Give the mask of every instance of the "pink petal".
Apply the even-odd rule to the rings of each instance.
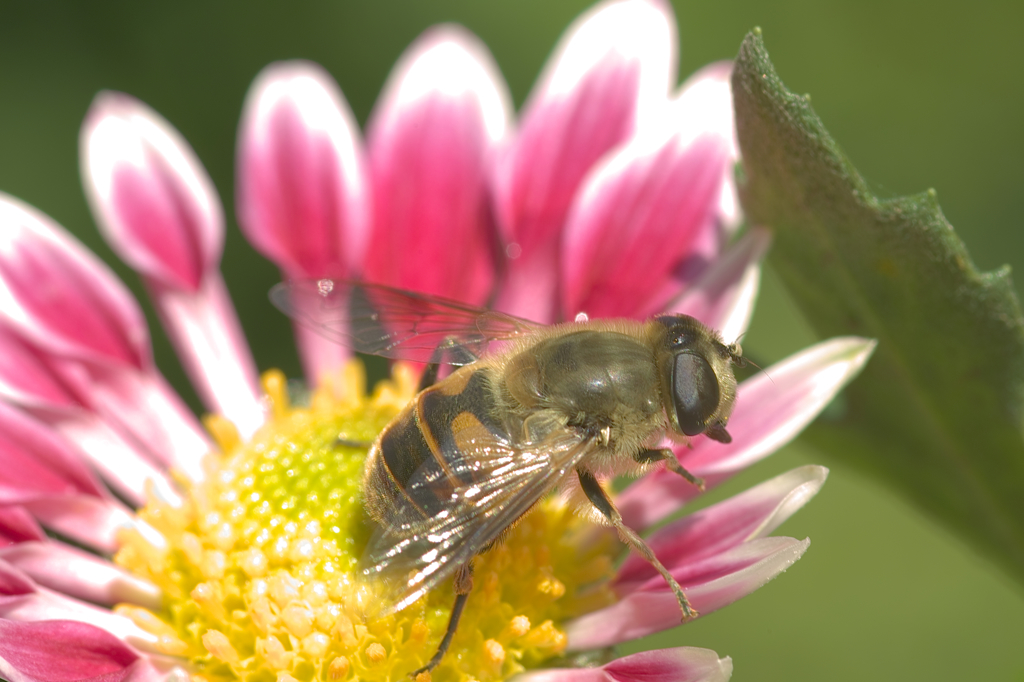
[[[157,637],[141,629],[126,617],[114,613],[108,609],[89,604],[37,585],[22,572],[0,559],[0,620],[24,622],[62,620],[67,620],[84,623],[103,629],[135,648],[146,650],[154,650]]]
[[[713,215],[727,158],[727,147],[720,138],[708,135],[683,145],[677,136],[651,149],[646,139],[639,139],[611,157],[587,179],[567,222],[562,254],[562,275],[563,313],[569,318],[582,310],[592,317],[647,317],[659,311],[682,289],[692,265],[694,243],[709,225]]]
[[[193,481],[202,480],[203,476],[200,460],[212,449],[212,445],[195,417],[161,376],[154,374],[142,374],[133,370],[86,365],[57,359],[51,363],[62,377],[66,385],[74,386],[84,405],[108,424],[134,441],[155,461],[167,468],[177,467]]]
[[[127,290],[106,266],[72,237],[45,216],[29,206],[0,193],[0,314],[35,344],[52,352],[97,362],[131,366],[140,369],[149,368],[151,361],[148,333],[143,315]]]
[[[55,372],[48,354],[31,345],[0,321],[0,397],[15,404],[30,408],[42,408],[58,411],[80,409],[82,405],[72,386],[68,386],[59,373]]]
[[[45,534],[28,511],[21,507],[15,506],[0,506],[0,548],[24,542],[43,540],[47,539]]]
[[[31,580],[21,572],[15,569],[4,561],[0,560],[0,604],[6,604],[13,598],[33,594],[36,589]]]
[[[54,541],[39,542],[25,542],[6,548],[0,548],[0,559],[21,571],[38,584],[86,601],[110,606],[124,602],[140,605],[153,609],[159,609],[161,605],[161,593],[157,587],[92,554]]]
[[[745,542],[768,535],[817,494],[824,482],[828,472],[824,467],[808,465],[783,474],[719,503],[667,525],[648,538],[648,544],[662,563],[668,567],[698,564]],[[661,575],[644,559],[631,554],[616,575],[616,590],[621,594],[627,594],[649,581],[661,581]]]
[[[326,338],[315,329],[293,322],[293,329],[306,383],[312,387],[320,386],[326,378],[335,373],[349,355],[349,350],[343,345]]]
[[[20,412],[0,403],[0,505],[20,505],[21,513],[10,516],[10,521],[20,523],[12,531],[17,534],[31,533],[34,526],[25,527],[22,514],[29,511],[44,525],[98,551],[112,552],[118,548],[117,533],[132,522],[130,512],[120,503],[109,497],[80,458],[80,453],[48,427]],[[112,452],[107,448],[102,455],[108,467],[117,467],[118,463],[110,459]],[[13,512],[20,507],[5,507]],[[0,523],[0,535],[6,535],[3,530]]]
[[[218,266],[222,250],[224,229],[222,210],[213,184],[190,146],[168,122],[140,101],[121,93],[101,92],[94,100],[81,129],[80,142],[83,182],[101,232],[120,257],[147,278],[177,289],[196,290],[206,273]]]
[[[43,424],[0,401],[0,504],[17,504],[28,496],[43,495],[70,495],[81,494],[105,499],[105,492],[75,450]]]
[[[746,467],[789,442],[828,405],[839,391],[858,374],[872,354],[878,342],[858,337],[839,337],[814,345],[770,367],[742,384],[737,399],[737,404],[728,425],[734,441],[729,447],[703,438],[701,449],[696,447],[685,458],[686,465],[693,464],[706,473],[732,472]]]
[[[692,449],[683,446],[677,449],[677,457],[688,470],[705,479],[706,488],[710,489],[780,448],[799,434],[853,377],[857,375],[873,352],[876,341],[855,337],[839,337],[813,346],[771,367],[740,385],[734,411],[727,427],[734,440],[729,444],[722,444],[703,437],[695,438]],[[617,500],[617,505],[627,525],[641,530],[672,514],[686,502],[700,494],[699,490],[674,473],[659,468],[628,487]]]
[[[195,292],[183,292],[151,284],[150,291],[164,328],[170,337],[191,380],[204,404],[213,411],[226,417],[236,426],[243,437],[248,438],[264,421],[264,407],[255,364],[220,272],[215,271],[208,274]],[[162,382],[162,378],[154,376],[148,379]],[[176,401],[177,397],[169,393],[168,397]],[[194,471],[189,474],[195,481]]]
[[[254,247],[283,270],[286,278],[348,278],[361,262],[371,213],[367,177],[356,124],[344,98],[332,79],[320,66],[306,61],[272,63],[259,74],[246,97],[238,139],[237,180],[237,209],[241,228]]]
[[[24,501],[21,506],[34,515],[42,525],[80,544],[98,552],[113,553],[120,547],[119,534],[125,529],[136,525],[130,512],[119,502],[81,495],[44,496],[39,495]]]
[[[43,410],[31,410],[31,414],[48,425],[76,447],[102,477],[108,483],[125,499],[136,505],[145,504],[147,492],[152,492],[164,500],[173,503],[180,502],[180,497],[163,468],[154,464],[132,443],[97,416],[88,412],[56,413]]]
[[[731,677],[732,667],[731,658],[719,659],[717,653],[711,650],[691,647],[676,648],[642,652],[617,659],[604,666],[604,669],[615,682],[723,682]]]
[[[644,0],[606,2],[585,13],[567,30],[527,103],[519,134],[497,167],[494,181],[499,223],[507,243],[509,280],[503,284],[499,308],[547,323],[554,319],[558,239],[570,206],[584,176],[600,157],[630,136],[640,121],[663,105],[674,77],[676,35],[674,19],[667,4]]]
[[[736,137],[731,87],[732,61],[720,61],[706,65],[692,74],[683,84],[679,93],[670,103],[667,114],[672,121],[669,125],[680,131],[685,138],[694,139],[706,133],[713,133],[727,142],[730,159],[737,160],[739,156],[739,149]]]
[[[494,237],[485,175],[506,133],[511,107],[508,91],[486,47],[474,36],[458,26],[443,26],[430,30],[408,49],[394,69],[368,125],[368,147],[375,202],[373,234],[363,272],[366,280],[479,304],[483,304],[494,286]]]
[[[760,263],[769,246],[771,235],[767,229],[753,228],[716,259],[684,293],[677,302],[667,306],[666,312],[692,315],[720,333],[725,341],[731,342],[740,338],[745,333],[752,315],[760,281]]]
[[[319,66],[306,61],[272,63],[259,74],[247,96],[238,138],[236,200],[240,226],[253,246],[281,268],[285,279],[352,278],[361,268],[372,219],[372,201],[365,162],[356,124],[345,99],[330,76]],[[308,329],[295,325],[296,339],[308,382],[316,386],[322,374],[337,369],[349,352]]]
[[[128,679],[140,657],[111,634],[92,625],[71,621],[54,621],[21,623],[0,619],[0,673],[14,682],[121,682]]]
[[[256,369],[236,315],[218,271],[224,231],[222,210],[213,185],[193,151],[172,126],[144,104],[124,94],[102,92],[94,101],[80,134],[84,184],[102,233],[121,258],[142,275],[181,359],[206,405],[235,421],[246,436],[263,422]]]
[[[687,245],[687,254],[673,275],[652,298],[656,303],[640,314],[641,318],[658,312],[694,280],[705,275],[704,270],[718,261],[720,252],[731,234],[739,225],[740,219],[733,167],[739,155],[733,119],[730,79],[732,64],[728,62],[719,62],[703,68],[686,80],[680,93],[639,131],[631,145],[644,146],[659,145],[662,138],[674,137],[676,146],[683,148],[701,138],[714,139],[725,152],[725,161],[721,166],[722,179],[718,198],[708,197],[708,211],[705,221],[693,233]]]
[[[668,117],[694,138],[706,132],[715,133],[728,142],[730,160],[735,163],[739,158],[739,149],[735,131],[731,86],[732,61],[721,61],[706,65],[693,74],[684,82],[680,93],[672,102],[667,112]],[[719,218],[729,233],[737,227],[741,220],[735,185],[733,164],[729,164],[725,170],[721,196],[719,200]]]
[[[703,616],[731,603],[763,586],[798,560],[809,546],[809,540],[799,541],[789,538],[770,537],[752,540],[716,557],[715,566],[705,566],[703,575],[692,576],[692,581],[677,571],[671,571],[683,587],[692,605]],[[607,647],[680,625],[680,605],[663,580],[664,589],[634,591],[612,606],[590,613],[567,624],[568,650],[577,651]]]
[[[148,658],[142,658],[134,664],[127,682],[189,682],[192,678],[184,666],[175,664],[181,660],[176,658],[155,655]]]
[[[551,669],[522,673],[517,677],[524,682],[724,682],[731,677],[732,663],[729,656],[721,660],[713,650],[690,647],[679,647],[671,649],[646,651],[616,659],[599,668],[585,668]]]
[[[801,541],[786,537],[767,537],[749,541],[711,559],[702,567],[671,568],[674,577],[687,589],[695,607],[700,613],[709,614],[755,591],[786,570],[802,556],[810,544],[809,538]],[[676,609],[675,618],[666,617],[658,630],[673,627],[678,623],[679,606],[667,585],[663,581],[631,594],[639,595],[647,592],[660,593],[670,596]],[[688,579],[688,571],[694,576]]]
[[[116,387],[96,383],[93,379],[98,374],[133,377],[138,381],[151,381],[162,385],[162,380],[152,375],[142,375],[130,368],[103,370],[101,366],[55,358],[28,343],[0,323],[0,396],[23,409],[74,444],[102,475],[123,495],[137,504],[145,502],[145,482],[150,479],[167,500],[178,497],[162,469],[154,466],[142,452],[153,458],[155,453],[137,448],[137,443],[130,443],[99,415],[89,410],[95,406],[109,415],[111,406],[105,399],[97,402],[101,394],[117,394]],[[166,423],[148,437],[158,436],[169,427],[189,430],[188,422],[196,438],[202,438],[192,416],[179,404],[179,413],[161,409],[155,419]],[[141,400],[137,390],[125,403],[129,412],[144,411],[151,399]],[[188,453],[197,454],[198,447],[177,454],[184,461]],[[117,413],[112,421],[115,427],[123,415]],[[142,428],[139,423],[130,423],[128,428]],[[187,439],[179,435],[175,441],[182,444]],[[181,418],[174,422],[176,414]]]

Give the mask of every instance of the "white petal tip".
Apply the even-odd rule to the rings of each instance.
[[[486,46],[473,34],[460,25],[446,24],[428,29],[403,56],[394,69],[381,97],[380,112],[372,118],[381,118],[386,126],[390,118],[428,98],[439,97],[449,100],[471,102],[478,110],[488,139],[495,144],[505,138],[512,114],[511,99],[499,70]]]
[[[636,61],[643,65],[641,90],[662,99],[666,97],[671,83],[675,79],[676,27],[670,7],[665,3],[646,0],[619,0],[598,5],[582,15],[568,29],[550,62],[548,71],[542,80],[547,95],[556,96],[571,91],[594,65],[612,55],[623,62]]]

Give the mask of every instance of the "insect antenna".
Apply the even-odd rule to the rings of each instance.
[[[774,381],[772,378],[763,367],[746,357],[742,358],[744,365],[738,365],[741,367],[748,364],[756,368],[759,372],[764,373],[771,383],[774,385]]]
[[[756,363],[751,358],[744,355],[739,355],[738,361],[733,359],[736,367],[742,368],[749,365],[754,368],[759,372],[763,372],[774,387],[776,381],[770,377],[772,376],[766,372],[765,369]],[[737,346],[739,345],[734,343],[733,346]]]
[[[743,355],[743,351],[739,341],[746,335],[744,333],[732,343],[727,346],[733,362],[738,368],[743,368],[750,365],[766,375],[771,383],[774,385],[774,381],[765,369],[748,357]]]

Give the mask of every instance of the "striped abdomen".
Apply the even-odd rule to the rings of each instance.
[[[511,441],[505,425],[495,418],[499,407],[495,393],[489,384],[494,370],[469,366],[456,371],[449,377],[421,392],[386,428],[373,448],[367,465],[364,489],[367,509],[372,518],[386,528],[396,529],[403,521],[408,523],[416,519],[398,518],[397,513],[408,509],[407,500],[425,518],[431,518],[442,510],[442,500],[448,500],[456,489],[464,489],[476,482],[482,450],[473,443]]]

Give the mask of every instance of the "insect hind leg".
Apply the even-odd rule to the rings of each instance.
[[[439,362],[432,362],[427,365],[422,374],[417,388],[417,392],[421,392],[434,384],[438,379],[440,364]],[[434,355],[438,355],[437,351],[435,351]]]
[[[645,559],[659,572],[669,585],[676,597],[682,612],[682,620],[686,621],[696,617],[700,614],[691,606],[681,586],[658,559],[642,537],[624,523],[620,514],[593,474],[579,467],[577,473],[582,489],[590,501],[615,528],[629,547]]]
[[[473,570],[471,562],[460,567],[455,573],[454,588],[456,596],[449,621],[444,635],[435,654],[426,665],[410,673],[410,677],[415,678],[421,673],[428,672],[434,669],[443,658],[451,644],[468,597],[473,585]]]

